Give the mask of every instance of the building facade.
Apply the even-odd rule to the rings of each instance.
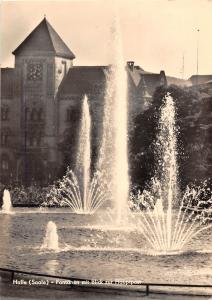
[[[76,154],[83,95],[87,94],[92,118],[92,153],[94,160],[99,146],[102,124],[106,78],[106,72],[109,66],[73,66],[75,56],[45,18],[13,52],[15,56],[15,68],[1,68],[1,137],[0,160],[1,175],[0,182],[7,184],[15,182],[20,184],[29,185],[35,182],[40,185],[47,185],[57,178],[63,175],[66,167],[70,163],[74,164],[74,158]],[[145,71],[131,61],[127,63],[126,70],[128,74],[129,100],[129,112],[132,120],[133,116],[147,109],[151,103],[152,96],[156,87],[166,84],[166,77],[164,71],[155,74]]]

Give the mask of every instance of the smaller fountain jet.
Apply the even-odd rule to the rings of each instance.
[[[3,193],[3,199],[2,212],[7,214],[11,214],[12,213],[11,211],[12,205],[11,198],[9,190],[5,189]]]
[[[59,248],[59,240],[57,231],[57,227],[55,223],[53,221],[49,221],[47,224],[45,237],[43,243],[44,244],[40,247],[43,249],[45,249],[57,251]]]
[[[105,191],[105,184],[99,171],[94,174],[91,180],[91,172],[90,168],[91,162],[91,118],[89,109],[88,100],[86,94],[83,99],[82,114],[79,142],[78,153],[75,173],[68,167],[66,174],[63,176],[62,180],[58,181],[57,185],[54,185],[47,197],[48,199],[46,205],[50,204],[55,204],[61,206],[69,206],[73,212],[80,214],[92,214],[108,199],[108,195]]]
[[[85,202],[80,187],[79,182],[77,177],[72,170],[68,168],[66,174],[63,179],[59,181],[57,186],[55,185],[47,196],[47,201],[42,205],[56,205],[62,207],[69,206],[73,212],[79,214],[91,214],[95,213],[98,208],[106,201],[108,200],[108,196],[105,192],[104,183],[101,179],[101,176],[97,173],[95,173],[91,182],[88,187],[87,192],[86,200]]]

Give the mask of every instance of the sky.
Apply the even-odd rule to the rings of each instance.
[[[199,65],[199,74],[212,74],[212,0],[95,0],[43,1],[26,1],[0,1],[0,62],[2,67],[14,67],[14,57],[11,53],[41,21],[45,14],[47,19],[76,56],[74,65],[106,65],[111,63],[113,54],[111,48],[112,29],[115,2],[120,20],[124,59],[135,61],[135,65],[139,65],[145,70],[158,73],[163,69],[169,75],[185,79],[197,73],[197,44],[199,51],[198,59]],[[183,66],[183,55],[184,57],[184,69]]]

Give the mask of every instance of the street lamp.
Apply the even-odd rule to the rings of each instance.
[[[196,76],[197,74],[197,86],[198,84],[199,67],[199,34],[200,30],[198,28],[197,30],[197,66],[196,64],[197,70],[196,69],[197,73]]]

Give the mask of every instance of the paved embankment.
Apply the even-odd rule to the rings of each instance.
[[[80,287],[76,286],[72,287],[65,285],[51,284],[47,285],[38,283],[45,282],[45,278],[33,278],[27,277],[21,278],[17,276],[13,280],[19,280],[15,283],[11,283],[11,275],[4,272],[0,272],[0,300],[46,300],[50,299],[53,300],[63,300],[65,299],[80,300],[135,300],[139,299],[150,300],[207,300],[212,299],[212,296],[199,296],[191,295],[193,296],[174,295],[170,295],[170,290],[167,291],[167,294],[151,294],[147,297],[142,290],[139,291],[137,287],[129,290],[125,288],[99,287],[93,287],[88,286]],[[19,284],[20,280],[23,280],[21,285]],[[162,292],[159,290],[156,292]],[[180,291],[174,291],[177,293]]]

